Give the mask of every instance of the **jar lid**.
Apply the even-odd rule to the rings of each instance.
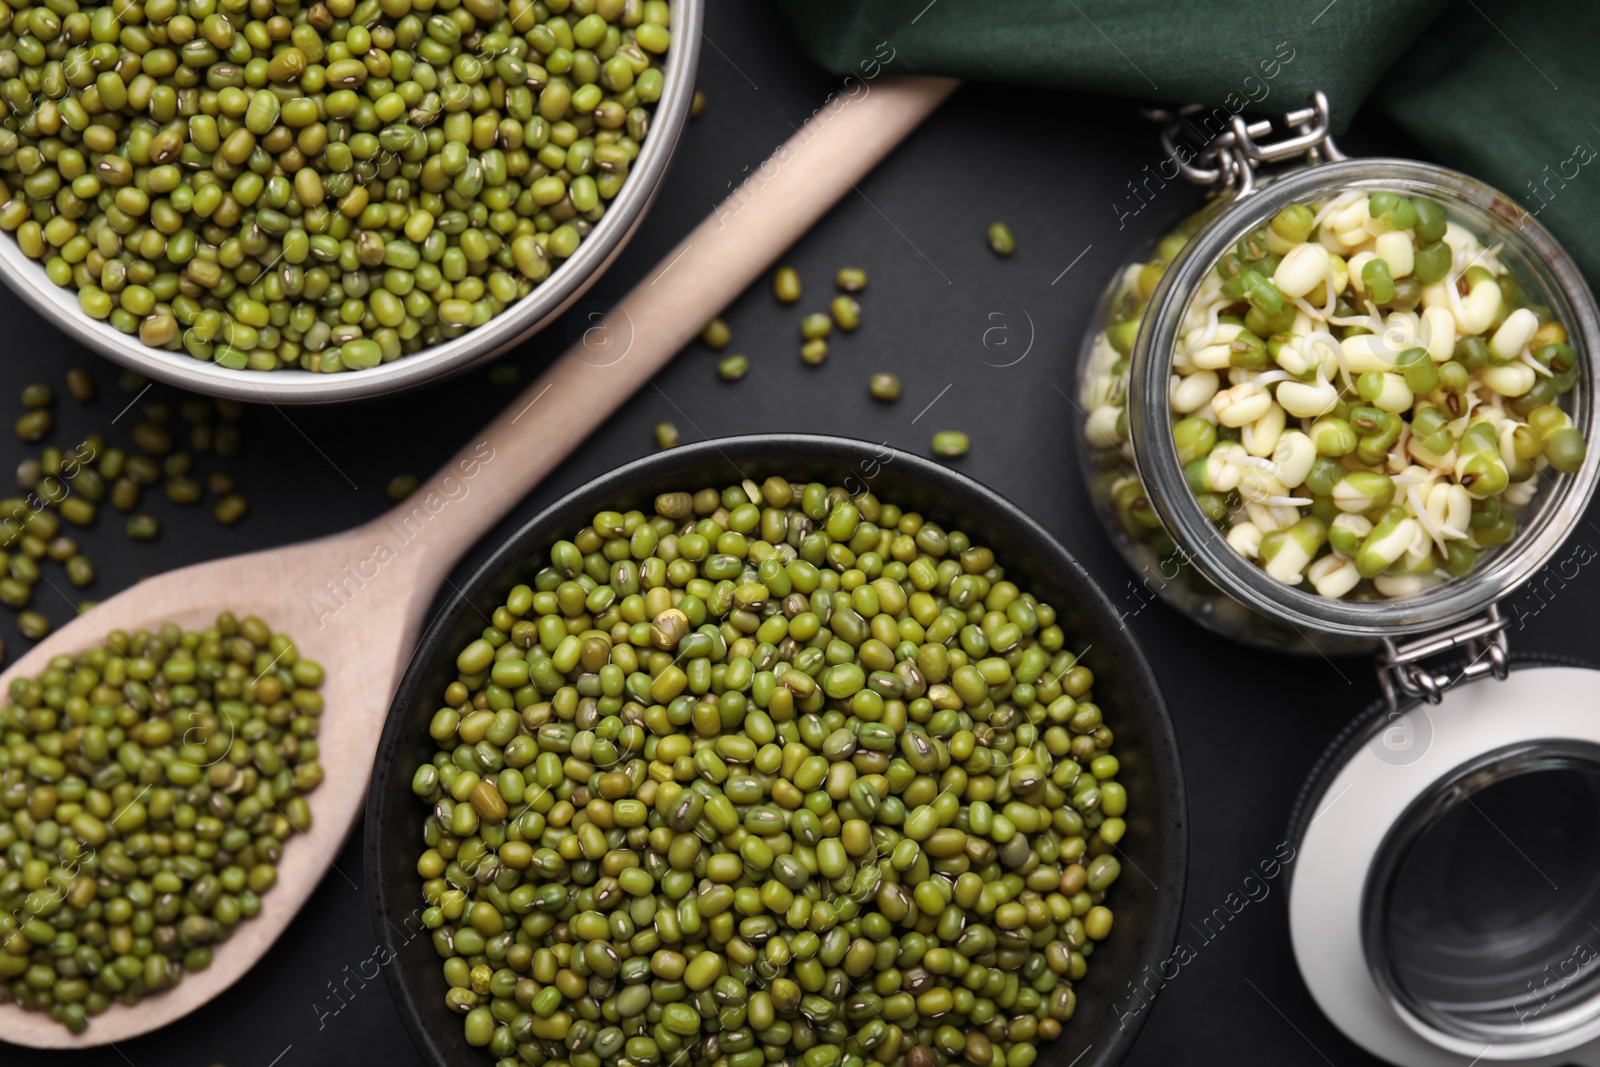
[[[1600,671],[1561,660],[1522,658],[1505,682],[1454,689],[1439,706],[1412,705],[1393,712],[1381,705],[1351,724],[1319,762],[1290,822],[1289,915],[1292,944],[1303,978],[1322,1010],[1349,1037],[1376,1055],[1404,1067],[1465,1067],[1474,1062],[1600,1062],[1600,913],[1600,715]]]
[[[1474,229],[1503,244],[1499,259],[1533,283],[1531,287],[1567,328],[1584,370],[1572,395],[1572,421],[1587,440],[1600,424],[1600,402],[1595,361],[1600,355],[1600,310],[1575,263],[1541,224],[1501,193],[1471,177],[1446,168],[1403,159],[1373,158],[1324,163],[1285,174],[1236,199],[1193,239],[1164,274],[1151,299],[1131,357],[1128,427],[1139,472],[1146,485],[1185,487],[1185,477],[1172,438],[1168,385],[1173,355],[1188,302],[1219,259],[1243,235],[1267,224],[1284,204],[1325,199],[1334,192],[1357,189],[1427,196],[1441,201],[1451,217],[1466,217]],[[1204,577],[1246,607],[1305,631],[1369,638],[1426,631],[1476,616],[1530,578],[1555,553],[1595,492],[1600,463],[1592,459],[1575,472],[1552,479],[1533,504],[1525,524],[1508,545],[1485,555],[1470,574],[1408,597],[1363,602],[1329,598],[1280,583],[1231,547],[1189,491],[1151,493],[1151,503],[1169,533]]]

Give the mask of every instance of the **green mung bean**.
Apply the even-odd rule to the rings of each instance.
[[[74,368],[66,373],[66,382],[69,393],[80,403],[89,403],[95,398],[97,390],[94,378],[86,371]]]
[[[24,407],[31,409],[40,409],[52,406],[55,400],[54,393],[49,385],[42,383],[33,383],[24,388],[21,397]]]
[[[293,642],[258,619],[221,615],[210,629],[186,632],[171,623],[152,631],[111,631],[105,645],[73,656],[57,655],[39,677],[13,679],[0,712],[0,725],[9,740],[0,767],[7,793],[25,798],[0,813],[0,996],[27,1009],[45,1012],[73,1033],[83,1033],[114,1001],[128,1006],[181,982],[185,972],[203,969],[244,919],[258,915],[290,837],[310,828],[312,815],[306,796],[323,778],[316,738],[323,709],[320,666],[298,657]],[[44,637],[50,624],[28,611],[18,624],[29,637]],[[57,708],[56,694],[68,694],[64,711]]]
[[[19,438],[26,442],[36,442],[43,439],[53,427],[53,419],[49,410],[31,410],[16,420],[15,429]]]
[[[229,493],[220,499],[213,510],[214,518],[221,524],[227,526],[233,525],[242,520],[248,511],[248,504],[246,498],[237,493]]]
[[[827,313],[810,313],[803,318],[800,327],[801,335],[804,340],[815,340],[825,338],[832,332],[833,321]]]
[[[860,324],[860,304],[850,296],[841,294],[832,301],[830,307],[832,320],[842,331],[849,332],[858,328]]]
[[[871,376],[869,383],[869,392],[874,399],[887,403],[897,400],[900,394],[901,386],[900,379],[896,375],[885,373],[879,373]]]
[[[803,362],[810,366],[816,366],[824,362],[828,354],[829,348],[827,341],[819,337],[805,342],[801,347],[800,355]]]
[[[749,359],[745,356],[736,354],[724,358],[718,362],[717,368],[718,376],[724,381],[736,381],[745,376],[749,368]]]
[[[773,281],[774,295],[781,304],[794,304],[801,298],[802,292],[801,280],[797,271],[793,267],[783,266],[776,271]]]
[[[420,484],[418,477],[412,474],[400,474],[391,479],[386,488],[386,494],[390,500],[397,503],[405,499],[417,490]]]
[[[726,347],[731,341],[731,332],[725,321],[719,317],[711,320],[703,329],[700,336],[703,343],[708,347],[714,350],[720,350]]]
[[[942,431],[934,434],[932,439],[931,446],[934,454],[943,457],[958,457],[966,454],[970,447],[970,441],[967,434],[957,431]]]
[[[867,284],[867,275],[864,270],[857,268],[841,268],[836,272],[835,279],[836,287],[845,293],[853,293],[863,291]]]
[[[669,422],[663,422],[656,425],[654,429],[654,438],[659,449],[669,449],[677,446],[680,442],[680,435],[676,426]]]
[[[1004,222],[995,222],[989,226],[986,235],[989,246],[995,253],[1003,257],[1011,256],[1015,250],[1015,239],[1009,227]]]
[[[696,492],[662,492],[645,511],[601,511],[530,564],[531,583],[512,589],[478,638],[461,649],[427,726],[436,751],[409,779],[422,805],[421,921],[442,961],[445,1009],[460,1015],[465,1041],[491,1054],[616,1067],[671,1056],[687,1067],[788,1062],[820,1067],[857,1063],[1028,1065],[1072,1016],[1094,941],[1110,935],[1125,800],[1090,670],[1069,653],[1054,608],[1015,586],[987,548],[873,496],[775,477]],[[995,636],[980,654],[963,627]]]
[[[191,478],[185,477],[177,477],[169,480],[166,486],[166,493],[168,500],[175,504],[187,506],[198,503],[203,495],[203,489],[199,482]]]
[[[134,540],[151,540],[158,536],[160,531],[160,523],[155,517],[147,515],[135,515],[128,518],[125,529],[127,536]]]

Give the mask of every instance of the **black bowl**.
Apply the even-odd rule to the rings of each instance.
[[[1132,635],[1091,577],[1047,532],[1003,497],[949,468],[909,454],[854,440],[810,435],[772,434],[709,440],[634,461],[570,494],[521,527],[484,561],[424,634],[392,704],[376,759],[365,819],[365,870],[375,935],[391,956],[383,970],[402,1017],[424,1061],[442,1066],[488,1062],[484,1051],[466,1045],[460,1019],[442,1004],[446,987],[431,939],[418,918],[423,907],[415,868],[425,810],[409,788],[414,769],[436,750],[426,731],[443,688],[455,679],[457,650],[480,634],[486,617],[517,582],[529,581],[552,542],[570,536],[600,509],[646,508],[659,492],[779,475],[865,491],[968,534],[993,549],[1010,578],[1056,608],[1071,649],[1089,649],[1084,661],[1096,674],[1095,694],[1114,730],[1129,802],[1128,829],[1120,850],[1126,871],[1111,894],[1118,929],[1094,954],[1088,976],[1078,984],[1078,1009],[1059,1040],[1042,1046],[1041,1067],[1108,1067],[1124,1058],[1148,1013],[1130,990],[1159,967],[1174,945],[1185,883],[1188,845],[1186,802],[1174,733],[1152,673]]]

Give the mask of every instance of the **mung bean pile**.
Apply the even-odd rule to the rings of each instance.
[[[214,946],[226,940],[239,923],[258,914],[289,838],[312,825],[308,795],[323,779],[316,738],[322,707],[322,667],[297,655],[292,640],[253,616],[239,621],[225,612],[207,630],[112,631],[105,647],[54,659],[39,678],[13,680],[0,720],[0,995],[26,1008],[45,1011],[76,1034],[114,1001],[130,1005],[210,965]]]
[[[1564,326],[1527,294],[1496,253],[1434,201],[1387,192],[1346,191],[1321,204],[1290,204],[1221,259],[1189,303],[1174,358],[1170,397],[1174,443],[1191,489],[1232,546],[1286,585],[1305,585],[1326,597],[1408,596],[1472,571],[1483,553],[1512,540],[1520,514],[1549,479],[1577,470],[1586,459],[1586,441],[1560,403],[1581,379],[1580,359]],[[1163,241],[1157,259],[1129,273],[1109,326],[1095,342],[1087,390],[1089,442],[1102,450],[1124,446],[1127,357],[1155,284],[1188,238],[1184,230]],[[1141,540],[1157,536],[1161,526],[1136,475],[1111,487],[1123,527]]]
[[[1054,609],[1008,581],[990,549],[872,496],[775,479],[657,497],[652,513],[607,511],[554,547],[532,585],[514,588],[480,637],[464,648],[429,729],[439,751],[414,776],[413,790],[429,807],[418,869],[432,938],[467,1039],[506,1066],[525,1063],[846,1067],[1028,1066],[1075,1012],[1075,985],[1114,918],[1103,902],[1117,875],[1127,799],[1088,669],[1065,649]]]
[[[670,6],[661,0],[121,0],[103,5],[18,2],[0,9],[0,167],[7,187],[0,224],[58,285],[76,288],[83,312],[153,346],[236,369],[335,371],[370,368],[478,327],[524,296],[573,253],[622,187],[664,86],[659,60],[669,45]]]

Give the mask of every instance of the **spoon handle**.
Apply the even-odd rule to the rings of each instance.
[[[642,281],[414,494],[373,524],[426,543],[427,551],[405,553],[415,563],[417,588],[434,589],[462,554],[646,382],[820,218],[950,94],[959,83],[943,78],[902,78],[862,84],[862,92],[852,98],[834,98],[702,222]]]

